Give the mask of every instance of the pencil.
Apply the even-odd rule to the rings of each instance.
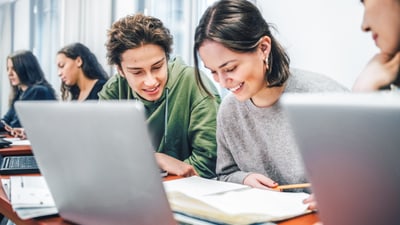
[[[294,184],[284,185],[280,185],[272,189],[277,190],[293,189],[302,188],[307,188],[311,186],[311,184],[309,183],[303,183],[299,184]]]

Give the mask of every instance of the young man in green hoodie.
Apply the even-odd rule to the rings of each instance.
[[[160,168],[171,174],[186,176],[198,175],[208,178],[215,177],[216,151],[216,115],[220,100],[217,90],[207,77],[203,76],[203,80],[207,83],[208,90],[212,92],[214,97],[209,96],[197,87],[193,68],[188,66],[179,58],[169,59],[172,43],[172,35],[159,19],[141,14],[127,16],[114,23],[108,32],[107,49],[107,57],[110,64],[116,66],[118,73],[109,79],[99,94],[100,100],[123,99],[135,99],[141,101],[145,107],[149,129],[156,152],[155,156]]]

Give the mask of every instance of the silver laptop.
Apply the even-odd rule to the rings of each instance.
[[[32,146],[32,150],[40,169],[49,187],[60,215],[65,219],[80,224],[93,224],[97,225],[106,224],[139,224],[143,225],[166,224],[176,224],[162,185],[162,178],[154,157],[154,149],[151,145],[148,135],[143,106],[137,102],[86,102],[82,103],[70,102],[32,102],[22,101],[16,103],[16,110]]]
[[[400,93],[384,92],[380,93],[358,94],[352,93],[334,94],[286,94],[281,98],[280,102],[287,111],[303,158],[307,173],[317,200],[320,218],[324,225],[365,225],[388,224],[400,224],[400,105]]]

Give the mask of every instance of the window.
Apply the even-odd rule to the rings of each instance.
[[[9,81],[6,72],[5,64],[7,55],[16,50],[23,49],[31,50],[38,58],[48,80],[56,90],[59,90],[60,83],[55,62],[56,52],[62,47],[73,42],[81,42],[89,47],[96,55],[110,75],[115,71],[107,64],[105,44],[106,38],[106,30],[111,26],[112,22],[128,14],[140,12],[160,18],[170,30],[174,38],[174,42],[172,56],[180,56],[188,64],[193,65],[192,55],[194,31],[200,17],[207,6],[215,0],[165,0],[161,1],[155,0],[87,0],[83,1],[71,0],[20,0],[8,1],[0,0],[0,31],[2,35],[0,42],[1,51],[0,56],[0,88],[1,101],[0,108],[2,117],[8,108]]]

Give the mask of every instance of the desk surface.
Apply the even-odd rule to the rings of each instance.
[[[3,189],[0,187],[0,214],[2,214],[13,221],[14,223],[24,225],[72,225],[72,223],[65,221],[59,216],[54,216],[46,218],[34,219],[25,220],[21,220],[12,209],[11,205]],[[277,223],[280,225],[311,225],[318,221],[317,213],[312,213],[305,215],[301,216],[291,219]],[[0,155],[17,155],[32,154],[30,146],[13,146],[8,148],[0,148]],[[178,176],[172,176],[170,175],[164,179],[169,180],[178,179]],[[1,179],[8,176],[0,176]]]
[[[2,156],[9,155],[28,155],[32,154],[31,150],[31,146],[29,145],[20,145],[18,146],[13,146],[5,148],[0,148],[0,155],[4,155]]]

